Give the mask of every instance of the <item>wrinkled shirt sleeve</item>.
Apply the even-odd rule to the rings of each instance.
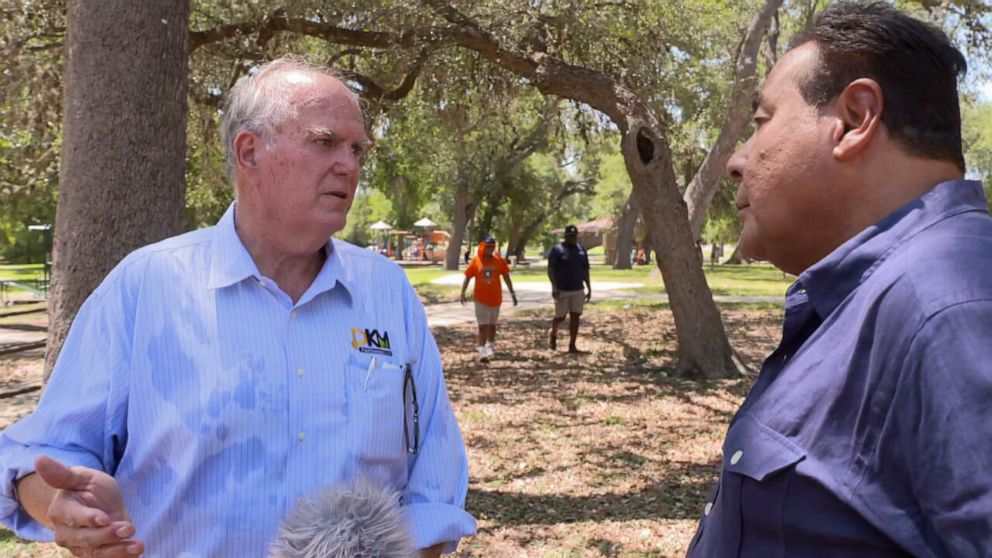
[[[420,411],[420,451],[411,457],[409,477],[403,500],[414,538],[419,548],[427,548],[442,542],[447,543],[442,552],[449,553],[454,551],[460,538],[477,533],[475,520],[464,508],[468,485],[468,467],[466,453],[460,429],[447,394],[439,351],[428,327],[423,307],[412,288],[407,284],[406,309],[407,328],[410,334],[414,375]]]
[[[992,365],[988,352],[992,344],[992,299],[959,304],[943,310],[927,321],[913,340],[907,356],[907,369],[898,389],[892,406],[898,444],[903,447],[913,492],[932,531],[925,536],[936,555],[946,555],[964,558],[986,556],[992,545],[992,441],[988,427],[992,424]]]
[[[34,472],[34,460],[44,454],[69,466],[84,466],[113,474],[126,442],[124,400],[127,388],[121,385],[128,368],[130,344],[121,297],[102,287],[85,302],[73,322],[55,367],[35,412],[10,426],[0,434],[0,521],[21,537],[34,540],[53,540],[52,532],[29,516],[19,504],[16,492],[16,481]]]

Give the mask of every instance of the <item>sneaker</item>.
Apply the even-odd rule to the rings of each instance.
[[[490,342],[486,347],[485,347],[489,357],[491,358],[495,357],[495,348],[494,344]]]
[[[485,346],[478,346],[479,360],[482,362],[488,362],[490,357],[489,352]]]

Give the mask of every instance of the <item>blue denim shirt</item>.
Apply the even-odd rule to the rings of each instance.
[[[721,477],[706,506],[688,554],[692,558],[740,557],[975,557],[992,555],[992,223],[980,182],[960,180],[943,183],[856,236],[803,273],[787,292],[782,342],[765,362],[753,389],[730,424],[724,447]]]

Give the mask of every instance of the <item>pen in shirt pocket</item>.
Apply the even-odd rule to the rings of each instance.
[[[379,363],[377,357],[373,354],[368,368],[364,383],[364,391],[368,391],[368,384],[372,373]],[[399,370],[403,368],[402,366],[391,363],[387,361],[381,362],[381,368],[386,369]]]

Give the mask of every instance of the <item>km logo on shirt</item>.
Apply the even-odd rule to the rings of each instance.
[[[375,329],[352,328],[352,344],[353,348],[365,353],[373,353],[391,356],[392,352],[387,331],[383,331],[381,334]]]

